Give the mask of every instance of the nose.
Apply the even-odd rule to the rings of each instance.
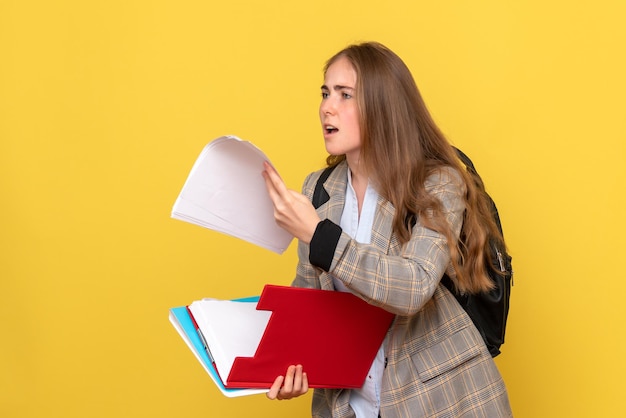
[[[320,113],[324,115],[329,115],[334,113],[335,111],[335,106],[334,102],[331,97],[322,100],[320,104]]]

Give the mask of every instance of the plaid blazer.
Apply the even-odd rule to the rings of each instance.
[[[433,417],[508,417],[512,415],[504,382],[478,331],[454,297],[440,282],[445,271],[450,268],[450,257],[444,236],[422,226],[418,219],[407,245],[401,246],[392,231],[393,205],[379,197],[372,230],[371,244],[360,244],[342,232],[328,273],[310,264],[308,244],[298,243],[299,262],[293,286],[334,290],[331,274],[342,281],[353,293],[371,304],[381,307],[397,315],[388,332],[386,348],[387,364],[383,375],[380,417],[386,418]],[[459,175],[451,168],[429,177],[426,182],[427,190],[441,200],[448,220],[458,237],[463,220],[465,188]],[[339,224],[344,204],[347,181],[347,165],[343,161],[323,184],[331,199],[317,209],[320,217]],[[355,417],[349,405],[349,390],[315,389],[313,396],[312,417]],[[321,170],[309,175],[304,181],[303,194],[311,198]]]

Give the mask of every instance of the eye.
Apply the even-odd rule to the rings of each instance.
[[[345,99],[351,99],[352,97],[352,95],[348,93],[344,92],[343,91],[342,96]]]
[[[329,97],[329,93],[326,91],[322,91],[321,94],[322,98],[325,99]]]

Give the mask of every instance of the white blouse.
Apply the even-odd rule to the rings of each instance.
[[[358,203],[355,191],[352,186],[350,169],[348,171],[348,185],[346,189],[345,203],[340,224],[343,231],[360,243],[367,244],[371,243],[371,232],[377,204],[378,194],[368,182],[365,194],[360,216],[358,212]],[[377,418],[380,406],[380,394],[385,355],[383,343],[379,349],[362,388],[350,391],[350,405],[355,412],[357,418]],[[339,291],[350,291],[340,280],[333,278],[335,289]]]

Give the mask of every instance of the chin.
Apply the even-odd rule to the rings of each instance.
[[[331,149],[333,148],[331,147],[326,147],[326,150],[329,155],[336,156],[343,155],[344,153],[344,152]]]
[[[333,144],[331,140],[325,139],[325,148],[327,153],[331,155],[342,155],[344,152],[336,147],[337,146],[333,146]]]

